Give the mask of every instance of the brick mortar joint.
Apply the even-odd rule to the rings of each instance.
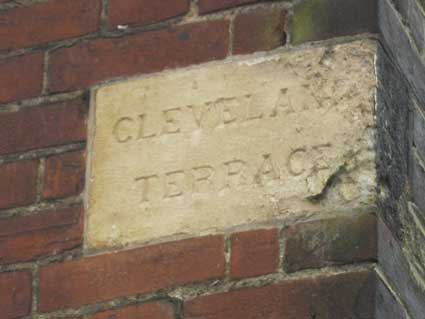
[[[196,298],[210,295],[230,292],[248,288],[257,288],[282,283],[290,280],[307,279],[313,279],[319,277],[326,277],[362,271],[373,271],[375,263],[359,263],[355,264],[335,267],[327,267],[319,269],[313,269],[300,271],[292,274],[274,274],[239,280],[230,280],[226,279],[210,280],[205,282],[185,285],[175,287],[148,294],[139,294],[118,298],[103,302],[96,303],[78,308],[61,310],[35,315],[32,319],[58,319],[77,316],[89,316],[98,312],[119,309],[126,306],[148,303],[158,301],[169,301],[179,304],[189,301]]]

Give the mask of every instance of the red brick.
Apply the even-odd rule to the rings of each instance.
[[[284,261],[285,269],[289,272],[310,268],[317,268],[332,265],[345,264],[364,261],[372,261],[376,260],[377,250],[376,219],[374,215],[370,214],[365,214],[358,216],[347,216],[330,219],[300,223],[289,227],[283,232],[286,239]]]
[[[205,237],[158,245],[116,253],[101,255],[43,267],[40,272],[40,311],[45,312],[63,308],[74,308],[84,305],[129,295],[153,292],[160,289],[217,278],[224,277],[224,239],[220,236]]]
[[[154,302],[152,303],[143,304],[141,305],[129,306],[122,309],[102,312],[92,316],[90,316],[86,319],[134,319],[138,318],[153,319],[175,319],[173,308],[171,304],[166,302]]]
[[[64,39],[80,36],[96,31],[99,27],[100,22],[101,0],[53,0],[29,6],[23,6],[8,10],[0,13],[0,50],[13,50]]]
[[[29,314],[31,309],[32,296],[31,298],[32,290],[32,283],[31,274],[28,272],[13,272],[9,273],[0,273],[0,299],[1,319],[11,319],[20,318]]]
[[[22,206],[32,204],[36,198],[36,185],[38,165],[38,161],[22,161],[20,162],[15,162],[6,164],[0,166],[0,209]]]
[[[272,229],[270,230],[258,230],[238,233],[231,236],[231,249],[230,272],[230,277],[235,278],[252,277],[276,272],[278,270],[279,258],[279,248],[278,233],[277,229]]]
[[[84,186],[85,162],[85,151],[77,151],[48,157],[46,161],[44,181],[43,197],[49,199],[63,198],[68,196],[77,195],[83,190]]]
[[[372,272],[363,271],[357,272],[286,281],[278,284],[259,288],[247,288],[236,291],[201,297],[188,302],[184,305],[184,319],[190,319],[275,319],[334,318],[355,319],[359,318],[368,319],[374,319],[374,294],[375,278]]]
[[[81,206],[72,208],[66,208],[55,211],[51,211],[35,215],[8,219],[0,219],[0,264],[7,264],[34,260],[38,258],[57,254],[81,245],[83,233],[83,215]]]
[[[36,53],[34,54],[25,55],[2,60],[0,60],[0,103],[5,103],[17,100],[35,97],[41,93],[43,80],[43,73],[44,57],[42,53]]]
[[[233,7],[241,5],[256,3],[263,1],[261,0],[199,0],[199,5],[198,3],[200,13],[206,13],[214,11],[216,11]]]
[[[56,146],[86,140],[86,120],[87,108],[86,103],[80,99],[65,102],[38,107],[23,109],[17,112],[0,113],[0,136],[2,136],[2,142],[0,145],[0,155],[26,151],[33,149]]]
[[[188,12],[190,8],[190,0],[164,0],[160,1],[144,0],[109,0],[109,27],[112,28],[118,25],[146,25],[182,15]]]
[[[228,21],[220,20],[191,24],[168,29],[137,34],[121,38],[103,39],[82,43],[73,47],[60,49],[52,53],[50,60],[51,64],[49,69],[50,91],[55,92],[74,90],[90,86],[100,81],[120,76],[127,76],[139,73],[150,73],[169,68],[175,68],[217,59],[223,59],[228,53]]]
[[[245,54],[260,51],[265,51],[274,49],[284,44],[286,40],[285,26],[287,13],[285,9],[277,9],[272,8],[268,9],[261,9],[239,15],[235,18],[234,31],[234,35],[233,54]]]

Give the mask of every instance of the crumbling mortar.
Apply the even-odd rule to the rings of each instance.
[[[38,203],[42,201],[42,193],[44,188],[44,184],[45,166],[46,162],[45,158],[41,158],[39,159],[37,176],[36,187],[36,203]]]
[[[83,97],[83,98],[87,95],[87,91],[79,90],[70,92],[55,94],[40,96],[35,98],[23,100],[22,101],[0,104],[0,114],[4,112],[14,112],[19,111],[26,108],[42,106],[48,106],[53,103],[64,102],[76,99],[76,98]]]
[[[76,248],[64,251],[59,254],[38,259],[38,260],[27,262],[23,262],[10,264],[0,265],[0,273],[4,273],[11,272],[26,270],[34,271],[34,269],[54,263],[66,261],[73,260],[82,256],[82,251],[81,246],[80,248]]]
[[[100,16],[100,32],[101,34],[105,34],[108,32],[108,28],[109,6],[109,0],[102,0],[102,6]]]
[[[0,220],[9,218],[14,217],[20,217],[34,215],[42,213],[46,213],[50,210],[64,208],[79,206],[83,205],[82,193],[80,195],[63,199],[47,200],[43,200],[39,202],[29,206],[20,207],[0,210]]]
[[[38,302],[39,282],[39,266],[36,264],[35,264],[32,270],[32,301],[31,312],[34,316],[37,313],[38,309]]]
[[[13,154],[0,156],[0,165],[12,162],[29,160],[51,156],[65,153],[73,151],[82,150],[86,148],[86,142],[82,142],[55,147],[45,148],[19,153],[15,153]]]
[[[203,296],[234,291],[246,288],[257,288],[269,285],[282,283],[289,280],[306,279],[311,279],[320,276],[330,276],[359,271],[373,270],[375,266],[374,262],[357,264],[334,267],[327,267],[319,269],[304,270],[291,274],[274,274],[233,281],[227,279],[219,280],[211,280],[203,283],[191,284],[173,288],[160,290],[154,293],[148,294],[139,294],[128,296],[94,304],[77,309],[66,309],[44,314],[35,315],[32,319],[59,319],[76,316],[88,316],[101,311],[113,310],[132,305],[148,303],[158,301],[170,302],[176,311],[176,319],[182,318],[183,302]]]
[[[230,234],[226,234],[224,237],[224,247],[225,265],[225,274],[226,278],[229,278],[230,276],[230,271],[231,253],[231,236]]]

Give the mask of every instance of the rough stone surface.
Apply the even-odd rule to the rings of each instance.
[[[376,46],[374,41],[365,40],[329,47],[319,47],[299,51],[279,52],[251,59],[238,59],[223,63],[214,63],[190,69],[161,74],[103,87],[94,92],[90,142],[90,169],[88,206],[87,248],[117,247],[135,243],[143,243],[176,235],[193,235],[208,233],[241,224],[266,221],[298,213],[356,207],[373,204],[375,179],[373,148],[373,106],[375,81],[373,63]]]

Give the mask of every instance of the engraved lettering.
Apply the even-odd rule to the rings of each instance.
[[[263,117],[263,112],[260,112],[256,109],[258,108],[258,104],[254,103],[255,101],[254,97],[252,95],[248,94],[243,97],[247,106],[247,110],[246,121],[248,121],[258,119],[262,119]]]
[[[163,111],[164,120],[165,122],[163,128],[163,134],[172,134],[179,133],[181,129],[180,128],[180,124],[176,116],[180,113],[181,109],[179,108],[174,108]]]
[[[128,117],[123,117],[118,120],[114,126],[113,130],[113,134],[115,138],[118,143],[125,143],[131,140],[133,137],[132,135],[128,133],[129,128],[131,129],[132,125],[131,125],[134,121],[132,118]]]
[[[164,198],[170,198],[182,196],[184,192],[184,187],[185,175],[183,170],[180,170],[171,172],[165,174],[164,193]]]
[[[221,119],[223,124],[229,124],[235,122],[237,119],[236,110],[239,106],[238,100],[234,97],[230,97],[232,98],[224,98],[217,100],[217,104],[221,105],[222,109],[222,117]]]
[[[151,182],[153,179],[157,179],[159,178],[158,175],[148,175],[150,176],[145,176],[137,178],[135,178],[136,183],[137,182],[141,182],[142,188],[142,198],[141,202],[149,202],[150,200],[150,190]]]
[[[241,160],[233,160],[224,163],[226,170],[225,183],[225,187],[230,188],[236,187],[242,184],[243,173],[245,168],[246,168],[246,162],[245,162]]]
[[[213,182],[212,179],[215,173],[215,169],[212,166],[208,165],[204,165],[206,166],[201,166],[193,168],[192,171],[194,179],[193,182],[193,193],[200,193],[213,192],[215,191],[215,187]]]
[[[146,131],[146,124],[145,126],[146,117],[148,117],[144,114],[142,114],[138,116],[139,122],[139,129],[137,138],[138,140],[143,139],[151,138],[156,136],[156,133],[154,133],[146,134],[145,129]]]
[[[270,181],[274,180],[279,179],[279,172],[277,168],[276,170],[275,164],[272,159],[270,154],[264,154],[263,157],[263,161],[258,171],[255,176],[255,180],[257,184],[261,184],[263,185]]]
[[[186,107],[192,110],[193,117],[197,125],[197,128],[201,128],[201,124],[202,124],[207,107],[204,106],[206,105],[199,105],[193,106],[195,105],[190,105]]]
[[[304,156],[307,152],[305,148],[300,148],[291,152],[287,160],[287,168],[290,174],[294,176],[299,176],[303,174],[306,170],[303,164],[302,163],[302,159],[300,158],[304,153]]]
[[[286,114],[294,113],[295,111],[293,107],[291,99],[289,95],[288,94],[288,88],[284,88],[280,90],[277,100],[270,116],[274,117],[278,116],[279,110],[280,110]]]

